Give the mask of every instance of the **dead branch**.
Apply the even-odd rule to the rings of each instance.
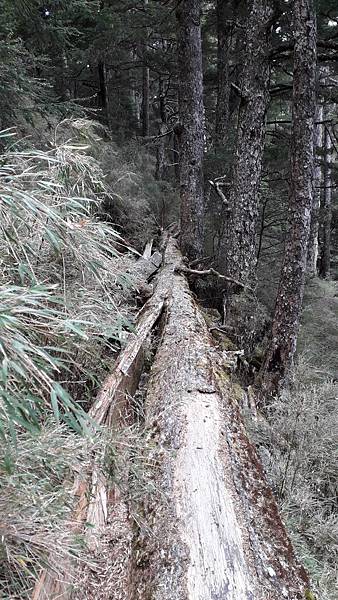
[[[209,183],[215,191],[216,193],[221,199],[227,211],[230,211],[229,202],[221,188],[229,186],[230,184],[226,182],[222,181],[222,178],[218,178],[213,181],[209,179]]]
[[[151,257],[152,250],[153,244],[153,238],[146,243],[143,254],[143,258],[146,259],[150,259]]]
[[[236,285],[243,289],[247,289],[253,293],[254,293],[253,288],[233,278],[223,275],[216,270],[211,268],[204,270],[197,270],[182,266],[178,267],[178,272],[183,273],[187,275],[192,275],[202,277],[210,275],[217,277],[217,278]]]

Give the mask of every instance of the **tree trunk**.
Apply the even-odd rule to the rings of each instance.
[[[228,357],[216,349],[204,319],[190,292],[186,279],[179,272],[184,265],[176,241],[170,238],[165,253],[164,264],[156,279],[155,293],[139,316],[135,332],[122,352],[113,372],[106,380],[91,412],[91,417],[99,422],[118,425],[122,414],[128,412],[128,395],[135,390],[140,374],[144,344],[156,320],[164,312],[159,347],[151,372],[145,402],[145,428],[152,478],[144,488],[135,514],[143,516],[135,522],[131,557],[127,556],[118,577],[126,583],[120,597],[132,600],[278,600],[282,598],[304,598],[308,582],[306,574],[297,562],[289,540],[279,516],[277,506],[254,448],[248,440],[234,391],[230,382]],[[87,521],[96,527],[85,535],[91,547],[95,540],[90,538],[105,523],[109,498],[104,477],[98,466],[94,464],[92,493],[88,495],[88,487],[81,487],[76,523]],[[44,571],[32,598],[64,598],[75,597],[64,576],[57,579],[54,574]]]
[[[232,39],[232,32],[233,26],[229,21],[230,18],[235,19],[236,2],[233,0],[217,0],[217,29],[218,43],[217,66],[217,99],[215,129],[215,150],[224,148],[228,141],[229,110],[230,90],[230,82],[229,63]]]
[[[321,164],[322,158],[321,154],[317,152],[317,154],[314,171],[314,182],[313,203],[311,215],[311,221],[308,247],[307,268],[307,274],[311,277],[316,277],[318,270],[318,250],[319,242],[318,238],[319,234],[319,218],[321,199],[322,173],[322,166]],[[315,130],[315,150],[322,151],[323,147],[323,106],[318,103],[316,111],[316,120],[317,122]]]
[[[271,340],[260,375],[263,393],[268,395],[277,391],[286,381],[293,363],[297,340],[302,304],[310,225],[313,192],[314,138],[316,61],[316,20],[312,0],[294,0],[294,34],[295,40],[294,57],[293,104],[292,124],[290,194],[289,195],[289,217],[290,227],[287,239],[272,328]]]
[[[332,196],[332,173],[331,168],[333,147],[330,132],[326,125],[324,133],[324,190],[323,195],[322,218],[321,255],[320,274],[322,278],[330,278],[330,264],[331,242],[331,232],[332,210],[331,202]]]
[[[108,121],[108,102],[107,79],[107,75],[104,54],[100,58],[97,65],[98,73],[99,87],[98,96],[98,105],[102,110],[105,119]],[[101,12],[105,9],[105,4],[104,0],[100,0],[99,7],[99,11]]]
[[[104,61],[100,60],[98,63],[98,67],[99,89],[98,99],[99,103],[99,107],[102,108],[103,112],[106,117],[107,107],[107,96],[106,75],[106,71]]]
[[[245,283],[255,278],[256,254],[255,243],[258,214],[258,197],[260,185],[265,132],[265,119],[269,98],[270,65],[269,58],[273,11],[268,0],[251,0],[249,10],[246,27],[245,63],[242,71],[240,88],[241,98],[239,110],[237,139],[229,201],[230,209],[227,228],[220,244],[220,269],[228,275],[241,280]]]
[[[182,252],[193,260],[202,256],[203,252],[204,228],[203,158],[204,148],[204,125],[203,92],[202,59],[200,16],[201,10],[201,0],[187,0],[179,3],[176,12],[178,31],[177,35],[178,53],[179,99],[180,125],[177,131],[180,138],[180,186],[181,208],[181,231],[180,240]]]
[[[57,95],[63,103],[64,102],[69,101],[71,96],[69,81],[69,69],[67,56],[66,51],[63,47],[56,60],[55,69],[56,76],[55,81],[55,90]]]
[[[146,28],[145,37],[142,44],[142,58],[143,62],[142,73],[142,134],[145,138],[149,136],[149,106],[150,94],[149,90],[150,78],[150,73],[149,68],[147,62],[147,54],[148,32]],[[144,0],[145,10],[148,4],[148,0]]]
[[[297,563],[255,450],[246,435],[237,402],[233,397],[225,360],[216,350],[203,317],[191,294],[185,278],[177,272],[183,262],[174,242],[170,240],[165,256],[165,263],[171,286],[162,338],[151,373],[145,404],[146,425],[151,441],[151,452],[154,465],[151,492],[143,494],[143,517],[134,541],[134,559],[131,571],[130,599],[187,600],[278,600],[282,598],[305,598],[306,575]]]
[[[165,160],[166,150],[165,152],[166,142],[166,133],[168,128],[167,123],[167,118],[165,97],[162,77],[160,77],[159,80],[158,96],[159,106],[159,116],[160,120],[159,125],[159,132],[158,130],[159,138],[157,144],[156,154],[156,158],[155,179],[160,181],[164,177]]]

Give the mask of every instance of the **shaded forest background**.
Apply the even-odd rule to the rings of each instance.
[[[0,427],[3,440],[0,453],[1,485],[0,597],[27,598],[51,547],[60,555],[86,556],[86,548],[65,526],[71,510],[71,482],[88,461],[88,443],[82,436],[88,428],[86,413],[105,374],[109,371],[135,322],[135,316],[144,298],[132,275],[133,266],[149,238],[157,239],[164,228],[179,222],[181,117],[178,94],[185,68],[184,53],[178,58],[179,5],[172,1],[133,0],[2,0],[0,12],[0,236],[1,250],[0,323]],[[212,276],[190,282],[213,328],[227,326],[218,340],[226,350],[245,350],[231,377],[250,391],[256,383],[267,349],[289,225],[290,145],[292,122],[293,42],[291,2],[275,2],[270,29],[254,21],[254,7],[267,11],[268,2],[218,1],[202,2],[203,112],[199,127],[202,152],[205,242],[199,268],[212,268],[250,283],[256,293],[235,294],[224,324],[224,287]],[[338,13],[336,0],[316,1],[317,42],[314,193],[318,223],[309,252],[303,313],[291,383],[254,418],[240,389],[238,399],[295,547],[321,599],[335,598],[337,553],[337,409],[337,283]],[[226,236],[229,214],[236,198],[235,174],[258,200],[259,211],[253,232],[254,253],[246,273],[229,269]],[[117,434],[110,442],[113,457],[105,458],[110,476],[124,480],[124,443]],[[136,455],[145,442],[141,425],[124,433]],[[136,465],[137,495],[148,480],[142,458]],[[262,153],[261,173],[249,161],[256,151]],[[247,86],[252,102],[244,101]],[[92,447],[101,443],[91,434]]]

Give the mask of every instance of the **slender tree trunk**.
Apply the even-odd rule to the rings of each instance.
[[[217,27],[218,43],[217,66],[217,73],[218,81],[216,113],[215,130],[215,149],[222,148],[226,145],[228,137],[229,113],[230,87],[230,80],[229,65],[232,37],[232,26],[229,21],[230,16],[229,14],[231,9],[231,18],[234,19],[234,14],[237,3],[232,0],[217,0]]]
[[[204,147],[204,122],[201,29],[200,22],[201,0],[186,0],[179,3],[176,12],[178,31],[177,35],[178,53],[179,98],[180,126],[177,130],[180,140],[180,185],[181,207],[181,233],[180,240],[182,252],[192,260],[201,257],[203,253],[204,227],[203,159]]]
[[[316,19],[312,0],[294,0],[294,35],[295,39],[294,60],[293,101],[291,155],[291,177],[289,199],[289,213],[290,229],[288,235],[272,327],[272,336],[260,376],[264,394],[276,393],[286,381],[292,367],[295,352],[301,312],[309,237],[313,190],[315,91],[316,67]]]
[[[317,152],[317,158],[314,171],[314,189],[309,240],[308,246],[307,269],[307,274],[311,277],[316,277],[318,270],[318,250],[319,242],[318,238],[319,234],[319,217],[321,198],[322,174],[321,155],[320,157]],[[315,130],[315,150],[321,151],[323,147],[323,126],[321,122],[323,121],[323,107],[321,104],[317,104],[316,115],[317,124]]]
[[[158,130],[159,138],[157,143],[156,160],[155,179],[160,180],[163,178],[165,165],[165,148],[166,142],[167,122],[166,107],[164,91],[162,78],[160,76],[159,83],[158,95],[159,101],[159,110],[160,114],[159,131]]]
[[[165,134],[167,129],[166,124],[162,122],[159,126],[159,132],[158,130],[159,137],[158,144],[156,152],[156,160],[155,175],[155,179],[159,181],[163,178],[164,173],[165,161]]]
[[[145,38],[143,41],[142,48],[142,58],[143,62],[142,75],[142,135],[145,137],[149,136],[149,103],[150,95],[149,91],[150,77],[150,73],[149,68],[147,64],[147,43],[148,33],[146,29]],[[144,0],[145,9],[148,4],[148,0]]]
[[[98,64],[98,68],[99,88],[99,98],[98,96],[99,104],[100,108],[102,108],[104,112],[105,111],[107,110],[107,97],[106,76],[106,72],[105,65],[103,60],[100,60]]]
[[[332,157],[333,148],[330,133],[327,127],[325,127],[324,136],[324,188],[323,195],[322,216],[321,249],[320,274],[322,278],[330,278],[330,264],[331,242],[332,203],[331,205],[332,195],[332,172],[331,168],[333,155]]]
[[[241,76],[241,100],[239,110],[238,130],[229,201],[230,213],[226,230],[220,245],[220,269],[231,277],[247,282],[254,279],[256,260],[256,252],[255,245],[258,214],[258,197],[260,185],[265,132],[265,119],[269,98],[270,65],[269,56],[273,11],[268,0],[250,0],[246,29],[246,41],[245,62]]]
[[[108,100],[107,79],[107,75],[105,63],[104,54],[100,58],[97,65],[98,73],[99,85],[98,100],[98,104],[102,111],[108,123]],[[104,0],[101,0],[99,6],[101,12],[105,9],[105,4]]]
[[[56,94],[59,96],[60,100],[64,102],[70,99],[71,95],[69,83],[69,70],[68,61],[67,57],[66,50],[63,48],[56,60],[55,69],[56,72],[55,87]]]
[[[174,167],[174,174],[175,186],[179,186],[180,182],[180,178],[179,157],[179,148],[180,148],[178,136],[175,131],[174,131],[172,139],[172,143],[173,149],[172,156]]]
[[[149,136],[149,69],[147,66],[143,66],[142,75],[142,135],[145,137]]]

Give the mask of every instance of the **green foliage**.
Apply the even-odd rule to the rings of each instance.
[[[99,220],[98,215],[101,203],[109,195],[100,166],[87,152],[88,146],[69,143],[59,145],[55,142],[49,151],[8,149],[1,157],[0,172],[0,236],[2,284],[0,288],[0,352],[1,356],[0,425],[4,436],[19,426],[35,432],[47,406],[51,407],[57,421],[62,419],[80,431],[86,416],[72,400],[65,386],[60,384],[68,371],[79,372],[87,367],[87,360],[83,359],[85,366],[79,364],[79,353],[86,354],[91,342],[102,337],[118,338],[119,326],[111,315],[118,315],[113,296],[114,282],[125,289],[126,281],[117,269],[118,255],[117,244],[121,244],[121,238],[112,227]],[[88,124],[83,120],[67,124],[88,139]]]
[[[169,182],[154,180],[154,159],[147,149],[143,148],[138,142],[130,141],[119,147],[111,142],[101,145],[99,150],[101,163],[108,174],[106,180],[113,192],[111,198],[107,197],[103,205],[104,215],[114,224],[121,226],[123,234],[139,251],[143,249],[145,242],[156,235],[160,229],[179,219],[179,200],[178,195]]]
[[[50,98],[49,91],[49,84],[34,76],[32,74],[39,64],[34,56],[30,54],[19,39],[14,40],[9,37],[0,40],[0,126],[4,128],[12,125],[20,115],[25,117],[29,121],[31,113],[39,109],[42,110]]]

